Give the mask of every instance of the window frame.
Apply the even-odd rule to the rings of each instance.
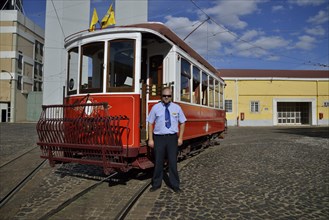
[[[200,68],[194,65],[192,65],[192,96],[192,100],[191,100],[193,104],[196,104],[201,105],[201,72]],[[194,88],[194,81],[199,82],[195,84],[197,85],[195,89]],[[195,77],[197,74],[198,78]],[[198,95],[195,95],[196,94]]]
[[[191,65],[193,64],[186,59],[182,57],[181,56],[180,63],[180,100],[183,102],[191,103]],[[182,85],[182,77],[183,77],[187,78],[187,84],[188,88],[187,95],[187,99],[182,99],[182,90],[183,92]],[[182,71],[183,61],[188,65],[188,71],[187,73]]]
[[[260,113],[260,101],[251,100],[250,103],[250,112],[253,113]]]
[[[225,102],[224,106],[225,104],[225,112],[229,113],[233,113],[233,100],[231,99],[226,99]],[[230,105],[230,108],[227,108],[228,105]]]
[[[79,94],[94,93],[98,93],[103,92],[103,88],[104,72],[103,74],[104,68],[103,70],[104,64],[104,60],[105,46],[105,42],[103,41],[94,41],[96,42],[92,42],[81,45],[79,55],[80,66],[79,73]],[[83,65],[84,47],[91,47],[92,45],[99,44],[97,43],[102,43],[103,45],[103,65],[101,68],[102,72],[100,75],[100,87],[98,88],[83,88],[82,82],[83,78],[82,79]],[[87,76],[87,85],[89,82],[89,76]],[[89,73],[89,72],[90,71],[86,72]],[[89,69],[89,64],[88,67]]]
[[[107,66],[106,75],[105,80],[106,78],[106,92],[134,92],[135,85],[135,81],[136,75],[135,77],[136,59],[136,39],[126,38],[115,38],[117,39],[108,40],[107,43],[107,56],[108,58],[106,62],[107,62]],[[133,51],[133,56],[134,54],[133,60],[133,64],[132,71],[133,69],[132,75],[133,77],[132,82],[132,86],[130,87],[112,87],[111,85],[110,78],[111,64],[110,66],[111,58],[111,52],[110,48],[111,46],[111,42],[122,42],[124,41],[132,41],[133,43],[133,47],[132,45]]]
[[[79,78],[79,74],[80,70],[79,67],[80,57],[79,59],[80,53],[80,48],[78,45],[77,47],[73,47],[68,50],[67,53],[67,93],[68,95],[72,95],[77,94],[78,89],[80,86]],[[70,81],[72,78],[70,79],[71,73],[71,68],[70,62],[71,58],[68,56],[70,56],[70,52],[74,50],[75,49],[77,50],[76,54],[77,54],[76,72],[75,74],[76,78],[76,82],[73,82],[76,84],[76,88],[71,90],[70,89]]]
[[[204,106],[209,106],[209,74],[206,72],[202,71],[201,76],[201,86],[206,86],[206,88],[204,91],[201,87],[202,97],[201,99],[202,99],[201,105]],[[203,76],[206,76],[206,80],[205,81]],[[204,96],[204,92],[206,96],[205,98]],[[203,82],[206,81],[206,84]]]

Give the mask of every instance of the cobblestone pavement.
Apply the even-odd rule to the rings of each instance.
[[[36,127],[36,123],[0,123],[0,166],[4,165],[4,164],[22,154],[36,147],[37,138]]]
[[[147,213],[132,214],[135,218],[146,219],[329,219],[329,127],[284,127],[244,128],[231,128],[220,146],[210,148],[198,156],[180,171],[182,194],[175,194],[166,187],[162,187],[161,191],[155,195],[155,203],[151,203],[148,198],[152,193],[148,192],[132,211],[137,213],[140,207],[146,207],[144,203],[148,203],[151,207]]]
[[[329,219],[329,127],[306,127],[254,127],[229,128],[229,132],[219,146],[211,147],[196,156],[179,163],[182,193],[175,194],[163,184],[161,190],[145,193],[126,219]],[[42,215],[36,213],[47,212],[53,200],[63,200],[80,187],[84,187],[92,183],[87,179],[79,178],[69,175],[65,175],[61,178],[56,172],[65,173],[59,169],[49,169],[49,173],[53,174],[44,179],[43,183],[39,185],[41,191],[23,192],[14,199],[23,203],[15,211],[15,218],[3,218],[7,219],[39,219]],[[73,211],[65,210],[50,219],[114,219],[111,213],[107,198],[115,197],[120,202],[120,195],[127,196],[126,188],[137,187],[141,182],[131,180],[125,185],[120,186],[114,194],[111,187],[100,188],[93,191],[93,195],[88,196],[71,206]],[[12,140],[21,144],[9,143],[7,136],[3,136],[2,131],[7,130],[6,126],[1,125],[1,158],[10,158],[17,152],[36,146],[28,143],[36,134],[31,130],[30,135],[20,135],[25,130],[27,134],[35,125],[22,124],[22,128],[14,129],[15,125],[9,125],[12,132],[17,131],[19,138]],[[4,149],[3,146],[11,146],[12,149]],[[7,209],[0,211],[7,213]],[[22,139],[27,139],[25,144]],[[35,184],[32,179],[31,185]]]

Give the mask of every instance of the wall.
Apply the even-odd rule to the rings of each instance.
[[[27,105],[27,116],[26,114],[27,121],[34,121],[34,122],[38,121],[39,118],[41,114],[42,108],[42,92],[30,92],[28,96]]]
[[[46,11],[46,22],[44,60],[43,104],[62,104],[63,88],[66,84],[66,52],[64,48],[64,38],[72,34],[89,28],[90,10],[90,1],[84,0],[67,1],[63,0],[57,0],[55,1],[47,0]]]
[[[148,0],[130,1],[120,0],[116,0],[115,3],[115,10],[116,26],[132,24],[140,23],[144,23],[148,21]]]
[[[307,102],[311,103],[310,109],[311,113],[310,120],[313,125],[329,125],[329,107],[324,107],[323,104],[325,101],[329,101],[329,80],[318,81],[313,79],[308,80],[293,80],[289,79],[285,80],[277,80],[245,79],[247,80],[240,79],[237,81],[224,79],[227,85],[225,89],[225,99],[229,99],[232,100],[232,112],[227,112],[228,125],[235,126],[239,123],[239,126],[269,126],[276,125],[276,118],[274,114],[276,114],[276,104],[275,100],[279,101],[281,100],[291,102]],[[250,107],[250,101],[259,101],[260,107],[259,105],[260,112],[251,112]],[[245,117],[244,121],[241,121],[241,112],[243,112]],[[319,113],[323,113],[323,119],[319,120]],[[239,122],[237,122],[237,117],[239,117]]]

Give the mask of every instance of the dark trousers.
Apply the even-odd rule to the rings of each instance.
[[[177,168],[177,154],[178,140],[178,136],[176,135],[162,136],[154,135],[154,140],[155,162],[155,166],[152,181],[152,186],[157,188],[161,186],[162,181],[163,177],[163,171],[164,173],[163,167],[165,156],[167,155],[169,170],[169,182],[172,188],[179,188],[179,178]]]

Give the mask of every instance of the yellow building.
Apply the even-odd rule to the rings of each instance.
[[[285,125],[329,125],[329,71],[303,70],[252,70],[224,69],[220,70],[220,76],[226,81],[225,96],[225,105],[227,118],[229,126],[262,126]]]
[[[43,69],[43,56],[44,34],[44,30],[30,20],[19,10],[0,10],[0,38],[1,38],[0,53],[0,122],[15,122],[28,121],[29,115],[40,115],[40,111],[42,99],[37,97],[42,97]],[[34,100],[38,99],[39,104]],[[12,2],[7,0],[8,4]]]

